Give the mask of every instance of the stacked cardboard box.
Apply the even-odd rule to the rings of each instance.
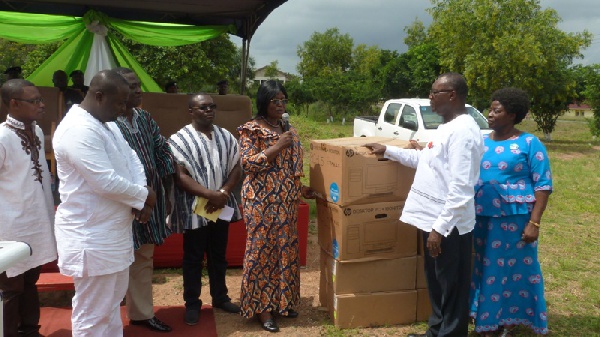
[[[320,197],[317,201],[318,239],[321,250],[321,271],[320,298],[321,306],[326,307],[335,326],[341,328],[347,328],[411,323],[417,319],[419,299],[417,281],[418,258],[417,253],[418,238],[416,228],[398,221],[414,176],[414,170],[370,153],[364,144],[374,142],[407,148],[408,142],[379,137],[345,138],[327,140],[316,140],[311,143],[311,187]]]

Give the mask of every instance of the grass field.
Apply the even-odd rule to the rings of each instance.
[[[552,135],[552,142],[545,143],[548,150],[554,177],[554,191],[542,220],[539,254],[544,274],[549,315],[549,327],[553,336],[600,336],[600,254],[597,249],[600,245],[600,173],[600,141],[593,139],[585,122],[579,119],[565,119],[558,120],[556,131]],[[309,153],[310,139],[325,139],[352,136],[352,122],[346,125],[321,123],[311,121],[302,117],[292,116],[291,120],[300,132],[305,151],[305,183],[308,183]],[[366,335],[359,330],[338,330],[331,326],[326,329],[328,336],[349,336]],[[542,139],[542,134],[535,130],[535,123],[526,119],[518,128],[524,131],[531,132]],[[521,329],[518,336],[534,336],[526,329]],[[313,202],[311,209],[315,209]]]

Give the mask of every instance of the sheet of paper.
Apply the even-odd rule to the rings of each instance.
[[[211,221],[215,222],[220,219],[227,221],[231,221],[234,214],[234,209],[226,205],[222,208],[212,213],[208,213],[205,209],[206,204],[208,203],[208,199],[200,197],[196,197],[192,205],[192,209],[194,213],[207,219]]]
[[[230,222],[234,214],[234,208],[225,205],[223,209],[221,209],[220,213],[218,218],[226,221]]]
[[[194,213],[207,219],[214,222],[218,219],[219,215],[221,212],[221,210],[218,210],[212,213],[208,213],[205,209],[206,204],[208,203],[208,199],[200,197],[196,197],[192,205],[192,209]]]

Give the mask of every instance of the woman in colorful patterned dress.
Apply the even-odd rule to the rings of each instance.
[[[471,315],[475,320],[475,330],[483,336],[491,336],[501,329],[503,337],[514,336],[512,329],[519,325],[527,326],[537,334],[548,334],[546,307],[542,274],[538,258],[538,241],[541,219],[552,190],[552,180],[549,161],[545,147],[535,135],[520,131],[514,127],[523,120],[529,109],[529,98],[523,90],[511,88],[494,91],[488,119],[493,132],[484,137],[485,151],[481,164],[480,179],[476,188],[476,225],[474,231],[475,260],[471,288]]]
[[[270,80],[261,84],[257,96],[257,104],[258,112],[255,118],[238,128],[242,166],[246,175],[242,189],[243,212],[247,230],[247,238],[241,289],[241,313],[243,317],[250,318],[257,315],[263,329],[272,332],[280,331],[272,315],[276,313],[284,317],[295,318],[299,313],[293,309],[298,304],[300,297],[300,280],[297,223],[299,201],[301,195],[306,198],[313,198],[314,194],[311,189],[301,184],[300,179],[303,175],[303,152],[296,129],[282,121],[282,115],[286,112],[287,96],[285,88],[278,82]]]

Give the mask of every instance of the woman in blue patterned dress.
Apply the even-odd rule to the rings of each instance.
[[[552,178],[546,149],[539,139],[533,135],[516,129],[514,125],[521,122],[529,111],[529,97],[522,89],[507,88],[494,91],[488,119],[493,132],[484,137],[485,151],[481,164],[480,179],[476,187],[476,225],[474,231],[475,260],[471,288],[471,315],[475,320],[475,331],[484,336],[492,336],[501,329],[501,337],[514,336],[512,329],[519,325],[527,326],[537,334],[548,334],[546,307],[542,274],[538,258],[538,241],[541,219],[552,190]]]

